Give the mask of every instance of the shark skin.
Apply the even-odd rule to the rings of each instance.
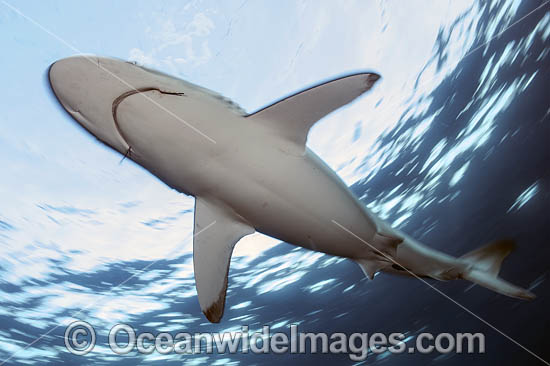
[[[168,75],[120,60],[94,56],[74,56],[52,63],[48,74],[52,90],[63,107],[75,120],[100,141],[146,169],[173,189],[196,198],[193,251],[196,286],[201,310],[211,322],[219,322],[223,314],[228,281],[227,276],[233,248],[241,238],[256,231],[304,248],[355,260],[371,280],[378,271],[441,280],[466,279],[504,295],[524,299],[534,299],[533,294],[498,277],[501,262],[512,249],[513,242],[498,241],[458,258],[427,247],[378,218],[359,201],[342,181],[306,144],[308,131],[319,119],[355,99],[372,88],[380,77],[370,72],[352,74],[311,87],[281,100],[252,114],[247,114],[234,103],[214,92]]]

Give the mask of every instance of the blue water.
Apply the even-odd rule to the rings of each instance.
[[[169,253],[161,260],[108,261],[86,272],[86,263],[75,264],[71,258],[79,253],[78,244],[70,251],[50,241],[14,242],[17,232],[37,229],[14,224],[11,216],[0,216],[0,244],[13,249],[13,255],[0,258],[0,361],[12,356],[4,365],[37,364],[103,365],[176,364],[280,365],[353,364],[346,355],[254,355],[250,354],[220,355],[113,355],[107,348],[106,332],[117,322],[130,323],[137,331],[202,332],[237,331],[245,324],[258,331],[265,324],[276,330],[287,330],[290,323],[298,324],[302,332],[402,332],[412,339],[420,332],[483,332],[486,336],[486,354],[370,355],[365,364],[403,365],[445,364],[450,365],[542,364],[533,356],[419,280],[380,274],[372,281],[365,279],[357,266],[349,261],[311,252],[282,243],[254,257],[236,257],[231,264],[226,310],[222,324],[209,324],[200,312],[194,288],[191,252]],[[507,1],[482,7],[473,27],[461,30],[475,38],[469,53],[432,88],[414,99],[393,127],[381,134],[356,169],[362,177],[351,187],[359,198],[379,215],[426,244],[457,256],[498,238],[513,238],[518,248],[504,263],[500,276],[533,291],[539,297],[530,303],[508,298],[462,281],[430,283],[544,359],[550,359],[547,336],[550,329],[548,272],[550,260],[550,61],[550,16],[548,4],[485,45],[486,41],[505,28],[495,20]],[[73,319],[85,319],[98,329],[97,347],[86,357],[72,355],[63,348],[63,329]],[[94,210],[81,207],[49,205],[46,197],[35,203],[38,210],[62,227],[76,221],[99,226]],[[133,225],[145,225],[158,229],[158,240],[175,227],[170,223],[192,215],[192,209],[176,205],[171,213],[156,213],[140,222],[122,222],[119,229],[130,235]],[[451,33],[464,25],[459,17],[449,29],[442,30],[425,70],[437,69],[448,55]],[[523,1],[507,24],[511,24],[544,2]],[[123,213],[145,204],[142,199],[119,203]],[[353,132],[355,141],[366,131],[359,123]],[[48,274],[16,280],[27,272]],[[176,228],[185,237],[190,227]],[[422,71],[418,76],[419,86],[423,81]]]

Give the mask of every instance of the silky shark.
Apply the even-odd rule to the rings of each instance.
[[[210,322],[219,322],[223,315],[231,255],[234,247],[241,238],[256,231],[301,247],[354,260],[370,279],[379,271],[438,280],[465,279],[505,295],[525,299],[535,298],[533,294],[498,277],[501,263],[514,246],[511,241],[497,241],[457,258],[427,247],[378,218],[359,201],[338,176],[306,144],[308,132],[317,121],[371,89],[381,76],[371,72],[357,73],[338,78],[298,92],[249,115],[234,103],[218,94],[180,79],[121,60],[92,56],[74,56],[57,61],[50,66],[49,79],[53,92],[66,111],[81,125],[103,143],[140,165],[177,191],[195,197],[193,257],[196,288],[201,309]]]

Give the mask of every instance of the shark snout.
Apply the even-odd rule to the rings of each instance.
[[[71,57],[54,62],[50,67],[48,74],[51,87],[56,97],[65,109],[72,115],[79,112],[80,107],[82,106],[87,96],[87,90],[86,86],[89,85],[89,79],[94,77],[90,71],[90,65],[87,65],[86,58],[75,57]],[[92,58],[87,62],[94,62]]]
[[[114,115],[117,103],[123,97],[138,91],[155,89],[177,93],[182,92],[182,82],[159,72],[155,72],[126,61],[112,58],[83,55],[79,55],[58,60],[51,65],[48,74],[50,84],[53,92],[63,107],[77,122],[98,139],[124,155],[130,148],[117,126]]]
[[[94,56],[74,56],[56,61],[49,68],[48,77],[53,92],[59,102],[72,118],[98,139],[114,149],[122,153],[126,152],[129,147],[120,134],[115,125],[112,111],[114,102],[118,96],[132,89],[132,83],[124,79],[123,70],[131,65],[121,60],[107,59]]]

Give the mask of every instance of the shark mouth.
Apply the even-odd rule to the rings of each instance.
[[[118,134],[123,141],[126,145],[126,152],[124,155],[123,160],[127,157],[131,157],[132,148],[119,123],[117,116],[117,111],[120,104],[127,98],[131,96],[136,94],[145,93],[151,91],[156,91],[162,94],[169,95],[182,96],[185,94],[182,92],[174,92],[164,91],[156,87],[144,87],[131,90],[123,93],[119,97],[115,98],[112,104],[112,116],[114,123],[115,128]]]

